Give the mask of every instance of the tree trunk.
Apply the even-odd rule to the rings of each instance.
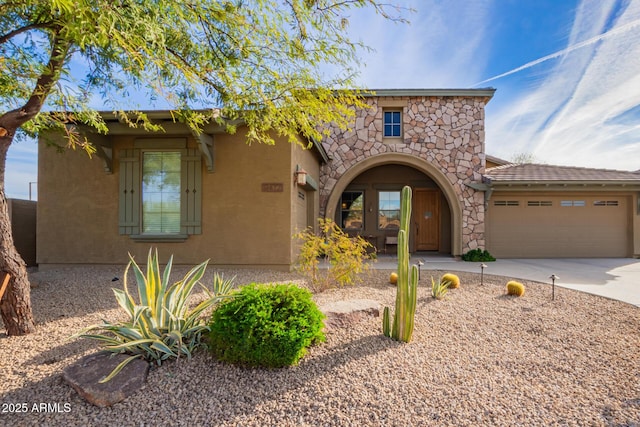
[[[6,112],[0,115],[0,273],[7,273],[11,275],[9,285],[0,303],[0,313],[8,335],[24,335],[36,331],[32,311],[30,297],[30,286],[25,263],[15,248],[12,233],[8,212],[8,206],[5,194],[5,173],[7,153],[18,128],[38,114],[45,102],[53,87],[58,81],[71,47],[71,42],[60,36],[63,27],[53,26],[51,36],[51,52],[48,63],[35,83],[34,89],[31,95],[23,106]]]
[[[5,136],[0,136],[0,272],[1,280],[6,272],[12,277],[0,303],[0,313],[8,335],[12,336],[19,335],[24,335],[35,331],[35,324],[32,312],[30,296],[30,287],[25,262],[15,249],[4,186],[4,180],[7,152],[13,138],[13,132],[7,132]]]

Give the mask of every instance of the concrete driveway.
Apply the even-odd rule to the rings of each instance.
[[[487,262],[485,273],[517,279],[531,280],[551,284],[549,277],[552,273],[560,277],[556,281],[556,285],[626,302],[640,307],[640,260],[631,258],[603,258],[601,259],[500,259],[494,262]],[[480,263],[460,261],[450,257],[434,256],[423,256],[419,254],[412,257],[412,263],[421,260],[425,263],[421,270],[444,270],[474,272],[480,272]],[[397,265],[397,259],[390,257],[380,257],[374,268],[395,270]]]

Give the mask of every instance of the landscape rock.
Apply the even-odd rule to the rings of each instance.
[[[380,302],[368,299],[353,299],[351,300],[346,300],[333,302],[322,305],[319,309],[328,317],[324,320],[326,329],[347,327],[356,323],[367,317],[379,317],[380,313]]]
[[[140,358],[130,362],[113,378],[109,381],[102,384],[98,382],[111,373],[115,367],[129,356],[122,354],[114,355],[108,352],[100,352],[86,356],[63,370],[63,379],[87,401],[97,406],[104,407],[110,406],[123,400],[140,389],[145,384],[150,365]]]

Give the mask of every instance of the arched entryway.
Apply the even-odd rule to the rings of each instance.
[[[340,224],[371,240],[380,249],[385,250],[384,240],[385,236],[394,234],[394,211],[399,190],[405,185],[410,185],[413,190],[413,220],[414,228],[411,238],[411,250],[433,250],[460,256],[462,245],[462,209],[454,188],[441,171],[424,160],[415,156],[398,153],[386,153],[362,160],[345,172],[336,182],[330,194],[325,207],[325,217],[342,222],[349,217],[348,223]],[[358,225],[360,212],[362,217]]]

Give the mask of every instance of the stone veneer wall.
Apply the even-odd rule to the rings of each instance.
[[[325,215],[329,197],[341,176],[357,163],[369,157],[390,153],[404,153],[419,157],[441,171],[453,188],[462,208],[462,253],[478,247],[485,248],[484,227],[484,194],[464,185],[473,182],[481,182],[485,167],[484,138],[484,107],[489,99],[485,97],[455,97],[371,97],[366,100],[371,108],[356,111],[355,125],[351,131],[343,131],[336,127],[329,127],[330,135],[323,140],[323,145],[332,160],[322,167],[320,179],[320,203],[321,215]],[[401,143],[390,143],[383,141],[383,109],[396,110],[402,108],[403,136]]]

